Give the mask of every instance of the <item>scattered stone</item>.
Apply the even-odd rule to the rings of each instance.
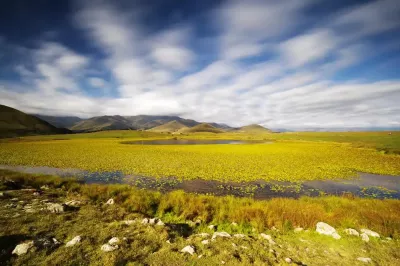
[[[234,247],[236,247],[238,246],[234,243],[232,243],[233,248]]]
[[[49,186],[45,185],[44,185],[40,187],[40,189],[45,190],[49,190]]]
[[[239,225],[235,222],[232,222],[231,225],[235,227]]]
[[[33,196],[40,196],[40,193],[36,191],[36,192],[33,193]]]
[[[231,235],[226,232],[215,232],[212,237],[213,240],[217,238],[218,237],[222,237],[231,238]]]
[[[2,192],[0,192],[0,197],[4,197],[4,193]]]
[[[373,237],[380,238],[380,235],[378,233],[368,229],[361,229],[361,232],[367,234],[369,236]]]
[[[290,263],[288,264],[292,263],[292,259],[288,258],[285,258],[285,262]]]
[[[270,254],[271,253],[275,253],[275,250],[271,249],[269,249]]]
[[[34,246],[34,242],[32,241],[28,241],[30,242],[23,243],[16,246],[12,252],[12,254],[16,254],[18,256],[25,254]]]
[[[54,249],[60,245],[60,243],[57,239],[53,238],[45,237],[41,237],[34,240],[34,246],[38,248],[39,249]]]
[[[348,235],[360,236],[359,232],[356,230],[351,228],[347,228],[346,230],[345,228],[345,233]]]
[[[244,245],[240,246],[242,249],[248,249],[248,247],[246,246],[242,246]]]
[[[199,219],[198,218],[195,222],[195,225],[198,226],[203,222]]]
[[[151,218],[153,219],[149,219],[149,224],[155,224],[158,219],[156,218]]]
[[[115,245],[119,243],[120,241],[118,237],[115,237],[111,238],[108,242],[108,244],[113,245]]]
[[[320,234],[331,236],[335,239],[339,239],[342,237],[335,231],[337,230],[328,224],[323,222],[318,222],[316,226],[316,232],[318,232]]]
[[[36,211],[37,210],[33,209],[33,206],[29,204],[27,205],[25,205],[23,209],[24,209],[25,212],[30,213],[35,213]]]
[[[386,240],[391,241],[393,239],[390,237],[386,237]]]
[[[118,245],[115,245],[105,244],[101,246],[101,250],[105,252],[111,252],[116,250],[117,248],[118,250]]]
[[[212,230],[215,230],[216,228],[216,226],[214,225],[209,225],[208,228]]]
[[[300,227],[296,227],[294,230],[294,232],[300,232],[304,230],[304,229]]]
[[[273,240],[271,236],[263,233],[261,233],[260,236],[265,239],[268,240],[269,244],[274,245],[276,244],[274,240]]]
[[[60,213],[64,212],[64,206],[60,204],[56,203],[47,203],[47,210],[48,210],[53,213]]]
[[[164,222],[161,221],[161,220],[157,220],[159,221],[155,224],[158,226],[164,226],[165,225]]]
[[[207,239],[208,240],[203,240],[200,242],[204,245],[208,245],[210,241]]]
[[[144,218],[141,223],[144,224],[148,224],[149,223],[149,219],[148,218]]]
[[[274,226],[272,226],[271,229],[273,231],[280,231]]]
[[[207,233],[198,233],[200,234],[196,234],[196,236],[203,237],[201,238],[208,237],[211,235]]]
[[[371,263],[372,262],[371,258],[362,257],[358,257],[357,260],[365,263]]]
[[[168,239],[166,242],[166,243],[171,244],[170,240]]]
[[[79,236],[75,236],[72,240],[66,243],[66,247],[70,247],[75,245],[81,242],[81,237]]]
[[[190,253],[188,254],[193,255],[195,252],[195,250],[193,246],[187,245],[189,246],[184,247],[181,251],[183,253]]]
[[[359,236],[361,236],[362,241],[366,242],[370,242],[368,241],[370,240],[368,235],[364,233],[363,233]]]
[[[80,206],[81,204],[81,202],[76,200],[72,200],[65,202],[65,205],[71,207],[75,207],[75,208]]]
[[[221,264],[225,264],[226,262],[225,261],[221,261]]]
[[[237,238],[243,238],[246,236],[243,234],[234,234],[233,236]]]
[[[114,205],[115,201],[114,203],[114,199],[110,198],[106,203],[108,205]]]
[[[204,255],[200,254],[202,255],[198,255],[198,258],[200,258]]]
[[[125,220],[123,223],[127,225],[130,225],[136,222],[136,220]]]
[[[11,201],[18,201],[18,198],[12,198]]]

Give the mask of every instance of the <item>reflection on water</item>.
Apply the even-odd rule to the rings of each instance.
[[[63,169],[48,167],[38,167],[12,166],[0,165],[0,169],[4,169],[27,173],[57,175],[63,177],[77,177],[87,183],[116,184],[128,184],[139,188],[155,190],[163,192],[167,192],[175,190],[183,190],[187,192],[194,193],[218,195],[231,195],[241,197],[253,197],[256,199],[265,199],[277,197],[284,197],[297,198],[301,196],[309,196],[314,197],[324,195],[337,195],[352,194],[360,197],[377,198],[381,199],[386,198],[400,199],[400,177],[396,176],[378,175],[361,173],[359,178],[350,180],[320,180],[301,182],[303,183],[257,181],[240,183],[236,182],[224,182],[209,180],[181,180],[174,178],[158,178],[129,175],[124,175],[121,171],[109,172],[91,172],[74,169]]]
[[[200,140],[178,139],[165,139],[161,140],[153,140],[131,141],[127,141],[121,142],[121,144],[142,145],[202,145],[223,144],[269,144],[273,142],[270,142],[261,140],[206,140],[208,139]]]

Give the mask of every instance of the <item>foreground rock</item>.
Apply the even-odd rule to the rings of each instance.
[[[378,233],[368,229],[361,229],[361,232],[369,236],[377,238],[380,238],[380,235]]]
[[[60,204],[56,203],[47,203],[47,210],[48,210],[53,213],[63,213],[64,211],[64,206]]]
[[[71,200],[64,203],[64,204],[69,207],[73,207],[76,208],[80,206],[81,204],[81,202],[76,200]]]
[[[81,242],[81,237],[79,236],[74,237],[71,241],[70,241],[66,243],[66,247],[70,247],[75,245]]]
[[[335,239],[340,239],[341,237],[337,232],[335,228],[334,228],[328,224],[323,222],[318,222],[316,226],[316,232],[318,232],[320,234],[331,236]]]
[[[101,250],[105,252],[110,252],[114,251],[118,249],[118,245],[115,245],[105,244],[101,246]]]
[[[268,242],[272,245],[275,245],[276,244],[275,241],[273,241],[272,237],[269,235],[262,233],[261,232],[260,236],[265,239],[269,241]]]
[[[357,259],[357,260],[365,263],[371,263],[372,261],[370,258],[360,257],[358,258]]]
[[[231,238],[231,235],[226,232],[215,232],[212,237],[212,240],[216,239],[218,237]]]
[[[368,241],[370,240],[368,235],[364,233],[363,233],[359,236],[361,236],[362,241],[366,242],[370,242]]]
[[[108,244],[113,245],[115,245],[119,243],[120,241],[118,237],[115,237],[111,238],[108,242]]]
[[[183,253],[190,253],[188,254],[193,255],[195,252],[195,250],[193,246],[187,245],[189,246],[184,247],[181,251]]]
[[[108,205],[114,205],[115,201],[114,203],[114,199],[110,198],[106,203]]]
[[[16,246],[12,252],[12,254],[16,254],[18,256],[25,254],[34,246],[34,242],[32,241],[28,241],[30,242],[23,243]]]
[[[358,235],[360,235],[358,231],[354,229],[350,228],[346,228],[348,229],[345,229],[345,233],[348,235],[360,236]]]

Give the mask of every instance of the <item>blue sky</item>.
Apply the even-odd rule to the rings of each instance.
[[[198,120],[226,123],[233,126],[257,123],[273,128],[342,127],[400,127],[400,6],[396,0],[368,1],[275,0],[167,1],[25,1],[17,0],[2,4],[0,12],[0,103],[31,113],[88,117],[102,115],[177,115]]]

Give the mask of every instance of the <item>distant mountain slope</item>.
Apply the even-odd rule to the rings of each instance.
[[[157,132],[166,132],[173,133],[178,131],[180,130],[187,129],[189,128],[185,125],[175,120],[174,120],[172,121],[171,121],[159,126],[157,126],[148,130],[148,131]]]
[[[31,115],[22,112],[13,108],[4,105],[0,105],[0,137],[11,137],[29,135],[52,134],[61,134],[70,133],[70,131],[66,129],[56,127],[41,119]]]
[[[215,127],[207,123],[203,123],[193,127],[179,130],[178,132],[181,133],[188,133],[205,132],[216,133],[220,133],[224,132],[223,130]]]
[[[134,127],[132,127],[130,121],[125,118],[126,117],[118,116],[102,116],[98,117],[94,117],[86,120],[84,120],[71,127],[70,129],[74,131],[85,132],[90,132],[108,130],[120,130],[137,129]]]
[[[125,118],[131,122],[130,126],[140,129],[150,129],[164,124],[172,121],[176,121],[190,127],[194,126],[201,123],[194,120],[186,119],[181,118],[177,116],[157,116],[143,115],[139,115],[137,116],[126,116]]]
[[[84,119],[74,116],[49,116],[45,115],[33,114],[35,116],[51,124],[56,127],[61,128],[68,128],[72,127]]]
[[[272,132],[271,130],[257,124],[253,124],[245,126],[239,128],[236,130],[237,132],[250,133],[268,133]]]

